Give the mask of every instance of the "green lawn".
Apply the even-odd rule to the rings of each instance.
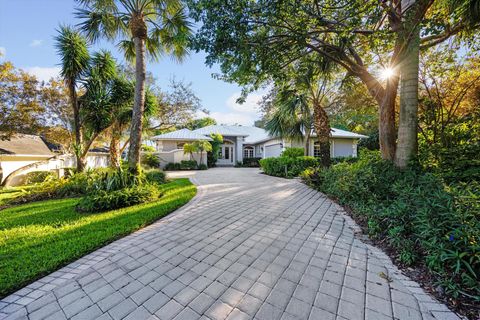
[[[14,187],[0,188],[0,206],[4,205],[7,201],[15,198],[27,192],[28,189],[34,187],[32,186],[23,186],[21,187]]]
[[[86,254],[100,247],[149,224],[173,211],[188,202],[196,193],[196,187],[187,179],[176,179],[161,186],[163,196],[157,201],[149,203],[97,214],[89,214],[77,213],[74,208],[79,199],[64,199],[35,202],[5,209],[0,212],[0,297],[8,294]]]

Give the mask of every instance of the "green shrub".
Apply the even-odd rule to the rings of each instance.
[[[288,147],[282,152],[281,157],[290,157],[292,158],[301,157],[305,155],[305,151],[304,148],[294,147]]]
[[[263,158],[258,157],[254,157],[252,158],[243,158],[243,162],[237,162],[236,167],[260,167],[260,160]]]
[[[153,185],[145,184],[143,185],[135,186],[107,192],[108,191],[100,190],[84,197],[80,200],[75,209],[80,212],[101,212],[126,207],[151,201],[158,199],[159,195],[158,189]]]
[[[180,162],[180,169],[183,170],[195,170],[197,167],[197,162],[194,160],[184,160]]]
[[[166,182],[166,176],[165,172],[159,169],[153,169],[146,171],[145,174],[146,179],[149,183],[162,184]]]
[[[177,170],[193,170],[197,169],[198,165],[196,161],[194,160],[184,160],[179,163],[169,163],[165,166],[164,170],[168,171]]]
[[[198,167],[198,170],[207,170],[208,169],[207,165],[202,163],[202,165],[201,163]]]
[[[316,158],[308,156],[295,157],[297,158],[288,157],[266,158],[260,160],[260,165],[262,169],[266,174],[274,176],[290,178],[300,175],[305,169],[310,167],[314,167],[318,165],[318,161]]]
[[[461,294],[468,295],[476,299],[480,298],[480,229],[480,187],[478,182],[467,185],[446,186],[441,179],[430,173],[423,172],[417,168],[401,171],[395,168],[391,163],[381,160],[379,154],[375,152],[363,153],[359,160],[353,163],[345,162],[334,165],[328,169],[307,169],[301,174],[304,181],[314,187],[353,209],[354,216],[363,223],[370,236],[386,242],[394,251],[397,259],[406,265],[418,263],[424,264],[449,293],[455,297]]]
[[[158,168],[160,165],[160,161],[159,157],[155,153],[149,152],[142,154],[141,162],[142,164],[143,165],[150,168]]]
[[[29,185],[33,184],[42,183],[46,181],[55,179],[56,177],[55,173],[54,173],[50,171],[36,171],[34,172],[30,172],[25,175],[25,182],[24,180],[25,185]]]

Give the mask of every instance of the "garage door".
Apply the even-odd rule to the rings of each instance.
[[[346,157],[353,156],[353,142],[352,140],[348,140],[344,139],[346,140],[335,140],[334,143],[334,157]]]
[[[279,157],[282,151],[282,148],[280,142],[279,144],[271,145],[265,147],[264,150],[265,154],[265,158],[270,157]]]

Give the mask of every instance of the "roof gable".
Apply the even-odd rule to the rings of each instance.
[[[47,146],[41,137],[33,135],[21,134],[15,134],[8,140],[0,140],[0,154],[21,155],[45,155],[43,156],[54,155]]]

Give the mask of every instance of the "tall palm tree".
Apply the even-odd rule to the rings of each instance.
[[[82,76],[88,70],[90,58],[87,45],[86,40],[80,33],[69,26],[61,26],[58,30],[58,34],[55,38],[57,51],[61,58],[61,75],[68,89],[71,104],[73,112],[73,128],[75,139],[74,147],[77,163],[77,171],[84,171],[84,164],[81,160],[82,147],[83,143],[83,136],[81,128],[80,109],[77,92],[77,86]]]
[[[304,61],[303,63],[295,66],[291,72],[292,78],[280,88],[278,109],[287,109],[286,113],[280,111],[275,116],[280,116],[280,119],[271,118],[268,125],[271,129],[280,129],[291,137],[298,137],[302,135],[301,129],[308,130],[313,127],[316,134],[319,145],[320,153],[320,161],[323,166],[328,167],[331,161],[330,156],[330,137],[331,129],[329,119],[325,110],[334,102],[332,88],[331,69],[332,65],[326,61]],[[284,124],[285,128],[278,128],[277,121]],[[292,117],[292,112],[299,118]],[[304,136],[307,141],[309,136]]]
[[[127,58],[135,60],[135,69],[136,75],[134,105],[132,116],[129,153],[128,157],[129,167],[133,173],[137,173],[140,159],[140,150],[146,87],[146,57],[147,53],[156,61],[163,52],[180,59],[187,54],[187,47],[191,32],[189,23],[181,0],[76,0],[84,7],[77,10],[77,16],[82,19],[81,28],[90,40],[94,41],[102,37],[111,40],[120,39],[119,46],[124,52]]]
[[[203,164],[203,153],[206,152],[211,152],[212,150],[212,146],[210,142],[206,140],[198,140],[193,143],[195,149],[199,152],[200,152],[200,157],[198,165],[199,165]]]

